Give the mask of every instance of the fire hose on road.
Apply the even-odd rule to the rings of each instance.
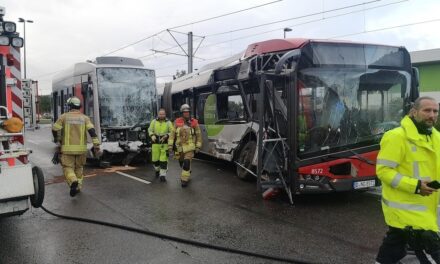
[[[311,262],[303,260],[283,257],[259,253],[247,251],[225,247],[202,242],[177,237],[155,232],[123,225],[116,224],[97,220],[78,217],[64,215],[52,212],[43,206],[40,207],[47,213],[53,216],[63,219],[82,222],[110,227],[146,235],[167,240],[173,241],[198,247],[221,251],[229,253],[242,255],[280,262],[300,264],[310,264],[316,262]]]

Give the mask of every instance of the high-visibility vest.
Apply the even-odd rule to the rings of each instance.
[[[437,208],[439,201],[439,195],[436,191],[432,195],[424,196],[415,193],[419,180],[425,180],[429,181],[440,180],[440,133],[434,128],[431,136],[419,134],[417,129],[412,120],[407,116],[401,120],[401,126],[385,133],[380,143],[381,147],[377,159],[376,172],[378,177],[382,183],[382,207],[386,223],[390,226],[398,228],[404,228],[408,226],[418,229],[438,231],[437,218]]]
[[[61,143],[62,144],[61,149],[62,153],[69,154],[83,154],[87,152],[87,131],[90,129],[94,128],[94,127],[89,117],[83,114],[77,110],[72,110],[68,112],[61,115],[59,119],[54,124],[52,129],[55,131],[61,131],[62,134]],[[94,144],[99,144],[98,138],[92,138]]]
[[[171,131],[172,127],[172,123],[167,119],[162,121],[158,119],[154,119],[150,124],[149,128],[148,129],[149,135],[150,137],[154,135],[159,136],[163,136],[168,135]]]

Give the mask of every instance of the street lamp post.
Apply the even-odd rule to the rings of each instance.
[[[286,32],[290,32],[293,30],[291,28],[287,28],[287,27],[283,29],[284,37],[285,40],[286,38]]]
[[[33,20],[27,20],[23,18],[19,18],[19,20],[18,21],[24,25],[23,29],[24,47],[24,79],[28,78],[27,77],[26,62],[26,43],[27,41],[26,36],[26,32],[25,27],[26,29],[26,23],[33,23]]]

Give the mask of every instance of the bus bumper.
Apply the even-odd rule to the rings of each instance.
[[[376,176],[364,176],[366,177],[361,177],[345,179],[329,179],[318,181],[304,180],[300,180],[298,185],[300,193],[322,193],[339,192],[360,191],[364,191],[377,186],[380,186],[380,183]]]

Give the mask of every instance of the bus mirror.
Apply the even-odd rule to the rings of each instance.
[[[412,77],[414,81],[415,87],[419,87],[419,83],[420,85],[419,81],[420,77],[418,68],[414,67],[412,67]]]
[[[284,64],[290,59],[292,60],[292,67],[290,67],[294,70],[296,68],[296,64],[295,59],[296,61],[299,57],[301,53],[302,52],[298,49],[296,50],[292,50],[284,54],[279,60],[275,68],[275,74],[280,74],[283,69]]]

